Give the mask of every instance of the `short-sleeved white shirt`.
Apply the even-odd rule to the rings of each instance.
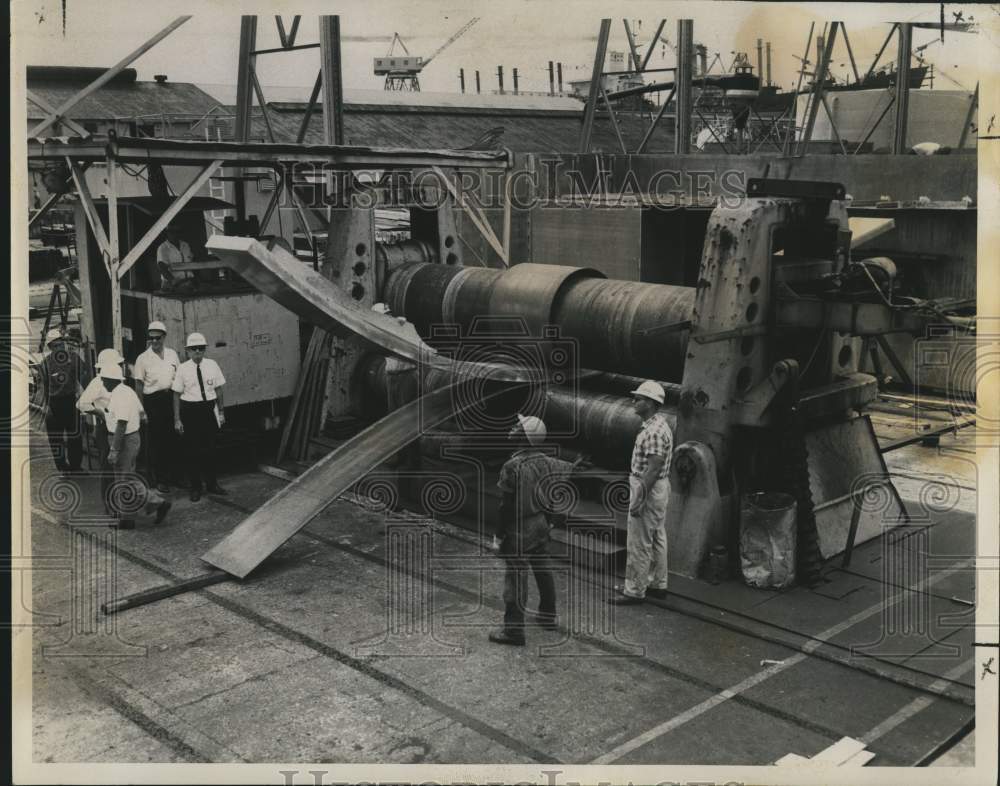
[[[107,390],[104,385],[102,378],[98,375],[87,385],[77,403],[78,410],[82,413],[88,413],[95,409],[101,410],[102,418],[110,403],[111,394]]]
[[[179,245],[176,246],[168,240],[164,240],[157,248],[157,262],[166,264],[172,271],[175,265],[191,262],[193,259],[193,253],[188,243],[182,240],[178,241]],[[165,287],[170,281],[161,275],[161,282]]]
[[[124,420],[126,424],[125,434],[131,434],[137,432],[140,427],[140,414],[143,410],[136,392],[122,382],[111,393],[107,411],[106,420],[109,433],[114,433],[117,429],[118,422]]]
[[[180,365],[179,357],[173,349],[165,347],[162,358],[150,347],[138,356],[134,365],[133,374],[135,380],[142,383],[144,395],[171,389],[172,384],[177,370]]]
[[[216,389],[224,385],[226,381],[218,364],[210,358],[204,358],[201,363],[202,380],[204,385],[205,393],[203,397],[197,376],[198,367],[193,360],[187,360],[179,366],[172,385],[172,390],[181,394],[181,400],[189,402],[208,401],[214,401],[217,397]]]

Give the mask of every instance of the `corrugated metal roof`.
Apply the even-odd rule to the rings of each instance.
[[[219,104],[215,99],[193,84],[168,81],[164,83],[138,81],[124,84],[111,83],[102,87],[76,104],[67,114],[72,120],[109,120],[119,118],[150,117],[165,115],[178,116],[190,116],[193,121],[205,115]],[[29,81],[26,88],[54,107],[58,107],[86,86],[78,81],[57,81],[46,79]],[[42,120],[47,114],[32,102],[27,101],[27,116],[29,120]]]
[[[573,112],[562,110],[537,110],[427,106],[376,106],[344,103],[345,145],[361,144],[380,147],[464,149],[469,147],[498,129],[502,129],[498,144],[515,152],[564,153],[575,151],[578,147],[582,118],[582,104]],[[295,140],[304,115],[305,104],[269,104],[272,125],[278,141]],[[592,151],[619,153],[621,149],[609,118],[605,115],[597,115],[592,138]],[[650,118],[622,113],[619,117],[619,125],[628,150],[635,151],[648,129]],[[670,120],[662,120],[646,148],[647,152],[673,150],[673,137]],[[313,113],[304,142],[321,145],[323,139],[322,106]],[[267,130],[259,109],[255,107],[251,132],[255,141],[267,140]],[[222,120],[221,134],[224,139],[232,137],[232,107],[228,107],[211,121]]]

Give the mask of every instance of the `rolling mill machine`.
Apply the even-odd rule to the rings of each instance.
[[[218,568],[243,576],[348,487],[412,442],[423,442],[419,455],[456,456],[471,445],[497,449],[516,410],[542,415],[555,441],[583,450],[604,471],[589,488],[598,498],[626,467],[639,422],[626,394],[642,377],[663,381],[675,437],[668,525],[671,571],[697,577],[713,547],[726,546],[734,555],[738,536],[738,501],[744,492],[785,491],[797,501],[799,578],[814,581],[824,560],[908,519],[887,472],[863,407],[877,395],[876,378],[857,372],[862,337],[921,328],[927,319],[919,307],[892,302],[893,266],[887,259],[852,261],[843,186],[831,183],[750,180],[745,198],[717,204],[708,223],[697,286],[687,287],[613,280],[590,268],[526,263],[503,269],[463,266],[450,202],[414,215],[412,239],[389,247],[375,247],[371,210],[352,210],[333,228],[323,270],[314,273],[280,248],[267,249],[253,239],[216,236],[209,249],[268,295],[336,337],[328,410],[386,416],[299,476],[302,492],[323,498],[293,509],[294,483],[261,508],[203,558]],[[254,559],[230,559],[247,535],[260,543]],[[283,504],[298,518],[265,537],[261,533],[284,514]],[[374,302],[387,303],[391,315],[371,310]]]

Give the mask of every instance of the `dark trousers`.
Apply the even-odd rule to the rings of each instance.
[[[49,397],[48,404],[48,414],[46,420],[46,427],[50,446],[57,468],[77,471],[81,469],[83,452],[82,436],[78,412],[75,405],[75,400],[73,396]]]
[[[204,484],[207,488],[214,488],[217,483],[215,467],[215,440],[218,427],[215,412],[215,401],[190,402],[180,401],[180,415],[184,430],[183,441],[185,454],[184,459],[187,464],[192,491],[201,491]]]
[[[157,483],[167,483],[177,470],[176,453],[176,444],[177,436],[174,428],[173,415],[173,394],[169,389],[144,396],[143,404],[148,416],[147,429],[149,456],[147,469]]]
[[[504,626],[508,631],[517,635],[523,635],[525,612],[527,608],[529,572],[533,574],[540,596],[538,614],[541,619],[549,618],[554,622],[556,615],[556,598],[555,583],[547,544],[543,544],[522,554],[502,553],[506,568],[504,580],[504,591],[503,598],[505,603]]]
[[[109,491],[113,483],[113,469],[108,463],[108,456],[110,445],[110,438],[103,417],[98,417],[94,431],[94,435],[97,451],[101,493],[101,497],[106,510],[110,513],[112,509]]]

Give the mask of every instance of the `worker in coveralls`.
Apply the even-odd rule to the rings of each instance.
[[[89,420],[92,427],[98,454],[98,465],[101,471],[101,486],[102,500],[108,505],[108,490],[111,484],[111,474],[108,470],[109,428],[106,417],[110,402],[111,394],[107,389],[101,376],[101,370],[106,367],[118,367],[121,371],[122,357],[113,347],[101,351],[98,356],[95,368],[97,373],[84,390],[76,405],[78,410]]]
[[[176,437],[173,420],[172,386],[180,361],[176,351],[164,345],[166,333],[165,325],[159,321],[152,321],[147,328],[149,347],[137,357],[134,367],[135,390],[148,415],[149,463],[159,492],[169,492],[168,479],[176,469],[175,451]]]
[[[204,335],[194,332],[187,337],[186,348],[190,358],[179,366],[172,385],[174,396],[174,423],[176,432],[183,437],[185,449],[184,459],[189,469],[191,502],[200,501],[203,484],[209,493],[223,495],[229,493],[218,485],[214,457],[216,435],[225,422],[223,394],[222,388],[226,381],[218,364],[205,356],[207,345]]]
[[[155,511],[155,523],[160,524],[171,507],[171,503],[158,494],[156,490],[145,485],[135,471],[137,459],[141,445],[140,427],[144,412],[137,395],[131,388],[123,384],[124,375],[119,365],[111,363],[101,368],[100,375],[106,389],[110,396],[105,416],[109,437],[108,464],[114,471],[116,487],[121,500],[143,500],[147,514]],[[134,520],[120,517],[114,526],[120,529],[134,529]]]
[[[51,451],[58,470],[62,472],[81,470],[83,451],[82,437],[78,411],[75,405],[78,395],[89,382],[87,370],[75,349],[68,345],[59,329],[51,329],[46,335],[47,351],[41,365],[41,382],[46,410],[46,428]]]
[[[666,596],[668,581],[666,514],[670,491],[669,474],[673,445],[673,434],[666,419],[660,411],[666,397],[662,386],[653,381],[645,381],[632,393],[635,411],[643,421],[634,446],[630,469],[630,497],[627,527],[627,560],[625,584],[609,602],[615,605],[642,604],[647,594],[658,599]]]
[[[575,465],[544,454],[539,448],[544,442],[548,433],[544,424],[538,417],[527,417],[517,414],[517,422],[507,437],[518,447],[501,468],[498,483],[502,498],[499,514],[500,555],[505,561],[504,594],[505,611],[503,627],[489,634],[490,642],[523,647],[529,572],[533,574],[540,595],[538,610],[532,615],[536,623],[547,629],[555,630],[557,626],[555,584],[548,551],[549,529],[547,496],[546,489],[551,487],[552,481],[570,474]]]

